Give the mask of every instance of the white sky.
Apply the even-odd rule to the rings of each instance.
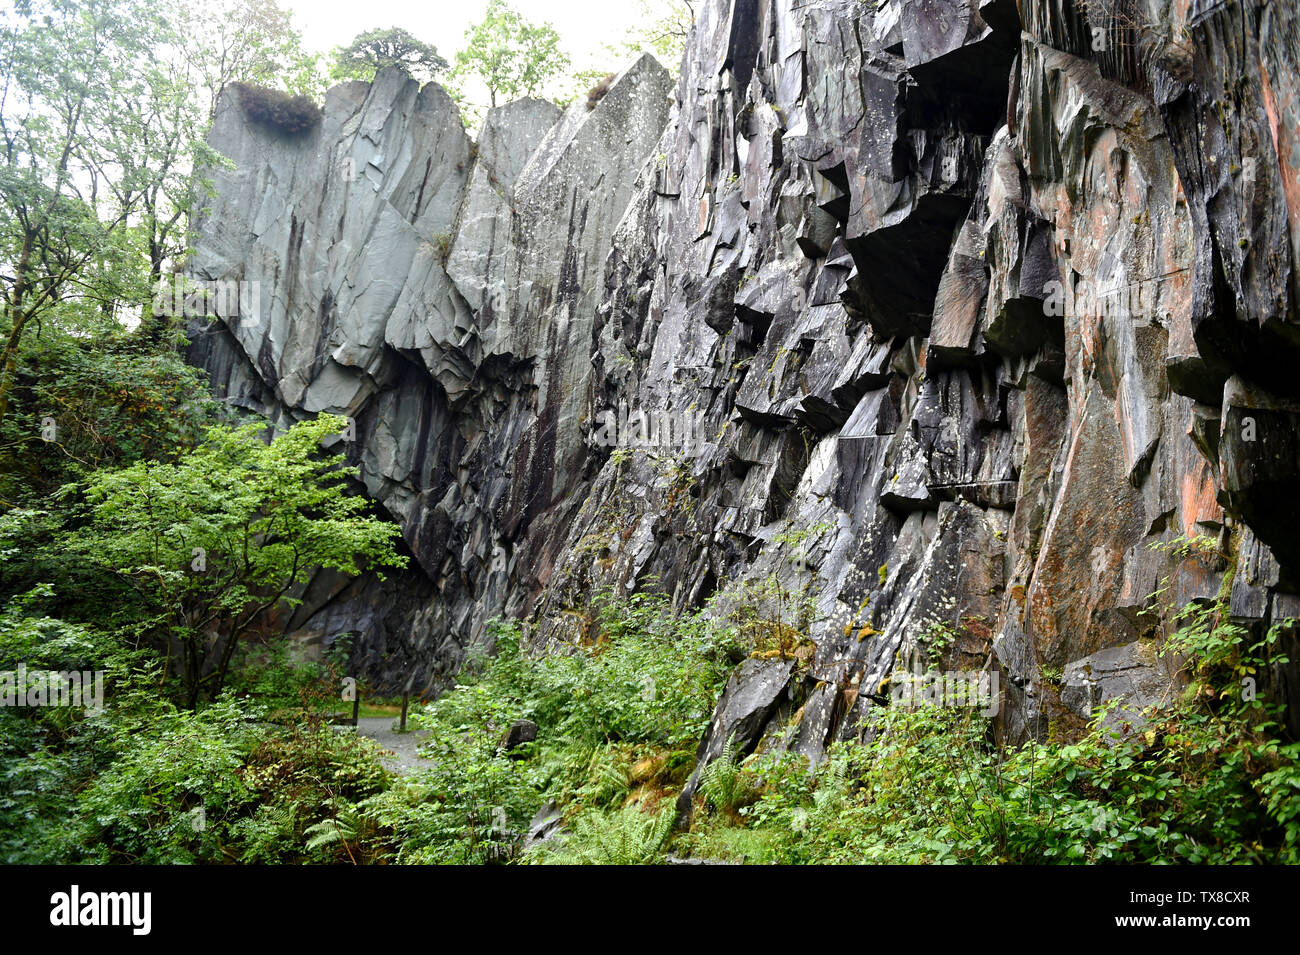
[[[336,47],[347,44],[361,31],[398,26],[433,46],[449,63],[464,43],[466,28],[481,19],[489,0],[295,0],[282,4],[293,11],[293,22],[309,51],[327,54]],[[620,45],[630,27],[645,19],[639,0],[510,0],[511,5],[532,23],[550,22],[560,35],[562,46],[572,59],[570,73],[597,67],[620,70],[628,64],[603,53],[605,44]]]

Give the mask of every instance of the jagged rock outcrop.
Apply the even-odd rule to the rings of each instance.
[[[1300,16],[1289,5],[1199,0],[712,0],[701,7],[672,103],[663,69],[643,58],[592,109],[523,102],[493,110],[473,145],[443,91],[391,74],[331,91],[321,128],[298,140],[256,127],[225,103],[211,141],[227,157],[191,263],[195,277],[262,281],[261,312],[194,329],[193,355],[232,401],[283,420],[329,409],[356,419],[349,455],[362,467],[367,491],[400,522],[417,564],[404,581],[350,584],[348,612],[324,581],[293,623],[307,630],[385,616],[391,665],[371,653],[380,678],[433,691],[493,614],[524,616],[539,647],[582,627],[573,610],[598,588],[660,587],[682,607],[712,601],[719,614],[747,599],[744,583],[769,578],[816,598],[804,628],[815,649],[792,660],[748,662],[733,676],[700,752],[707,761],[733,732],[749,748],[765,740],[818,759],[832,741],[862,733],[864,715],[917,660],[1001,675],[1000,733],[1017,740],[1084,717],[1097,702],[1121,695],[1132,713],[1170,698],[1178,663],[1157,655],[1172,606],[1229,592],[1233,618],[1255,630],[1299,614],[1297,528],[1300,319]],[[1263,675],[1264,691],[1300,704],[1294,668]],[[1176,544],[1194,536],[1216,540],[1217,554]]]
[[[200,220],[188,271],[195,280],[249,282],[258,310],[193,324],[191,358],[210,370],[216,390],[233,404],[284,422],[327,410],[353,420],[347,456],[360,466],[366,490],[402,526],[415,568],[384,585],[362,580],[341,593],[334,578],[314,580],[291,625],[295,632],[358,632],[361,663],[382,684],[433,692],[493,615],[525,613],[561,543],[572,492],[589,466],[579,426],[591,371],[589,342],[611,234],[630,196],[637,169],[662,132],[669,106],[667,72],[648,56],[624,73],[592,112],[579,104],[565,113],[542,101],[520,101],[490,111],[477,143],[471,142],[452,100],[436,85],[421,87],[398,70],[331,89],[319,128],[297,137],[249,121],[233,96],[222,101],[210,140],[233,164],[213,172],[214,195]]]

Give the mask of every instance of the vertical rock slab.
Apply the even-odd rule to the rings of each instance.
[[[212,171],[213,198],[202,216],[188,271],[196,281],[242,281],[258,289],[258,310],[193,325],[191,358],[211,370],[216,390],[234,404],[284,424],[323,411],[351,417],[357,434],[347,449],[369,494],[400,522],[420,572],[440,601],[407,609],[408,665],[424,670],[419,685],[431,689],[456,662],[460,646],[482,636],[484,621],[512,600],[526,604],[536,594],[539,566],[518,575],[506,551],[509,539],[527,537],[530,523],[559,497],[540,487],[570,489],[583,471],[576,420],[587,402],[595,286],[635,177],[667,119],[667,72],[645,57],[618,79],[594,110],[578,103],[563,116],[552,104],[528,99],[491,111],[478,145],[471,142],[448,95],[434,83],[421,87],[398,69],[383,71],[372,84],[349,83],[330,91],[319,126],[298,137],[249,121],[234,96],[224,98],[209,141],[231,164]],[[349,613],[325,606],[311,625],[343,627]],[[355,601],[356,628],[372,635],[386,629]]]

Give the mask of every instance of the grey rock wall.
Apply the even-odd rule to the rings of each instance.
[[[1233,617],[1255,630],[1297,614],[1300,302],[1300,17],[1290,5],[1190,0],[883,0],[712,0],[701,7],[676,90],[653,60],[634,63],[593,111],[526,101],[495,109],[472,144],[444,92],[392,73],[331,91],[320,130],[298,141],[252,126],[226,102],[211,141],[234,165],[219,172],[191,264],[196,277],[260,280],[261,312],[194,328],[192,354],[232,402],[286,420],[328,410],[355,417],[358,437],[348,445],[370,495],[402,525],[415,567],[401,580],[317,586],[291,626],[310,632],[354,625],[377,678],[435,692],[494,614],[526,617],[536,646],[581,635],[580,606],[597,589],[663,588],[681,606],[735,606],[748,583],[770,578],[814,598],[805,628],[815,648],[793,661],[747,662],[729,684],[701,750],[707,759],[734,732],[750,747],[765,739],[818,758],[833,739],[854,736],[900,674],[922,661],[1000,675],[999,732],[1015,740],[1083,719],[1103,699],[1159,705],[1177,688],[1177,663],[1156,653],[1169,625],[1155,610],[1230,592]],[[1283,701],[1300,690],[1292,670],[1261,676]],[[1188,537],[1213,538],[1218,556],[1178,547]],[[636,433],[639,413],[657,426],[651,441]]]

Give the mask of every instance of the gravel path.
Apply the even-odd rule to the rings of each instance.
[[[398,720],[396,716],[359,718],[356,730],[360,735],[373,739],[392,754],[383,757],[384,765],[391,771],[398,774],[405,774],[431,766],[432,762],[418,755],[417,747],[428,735],[428,731],[399,733],[394,730]],[[336,727],[339,731],[350,732],[354,730],[350,725]]]

